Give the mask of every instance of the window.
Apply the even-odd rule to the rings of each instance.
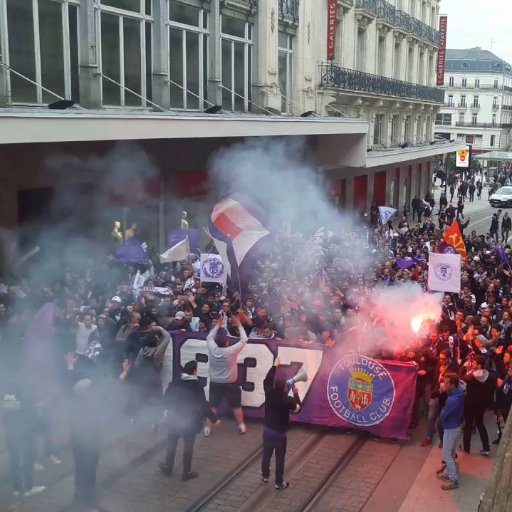
[[[174,0],[169,0],[169,32],[168,43],[170,92],[172,108],[195,110],[203,110],[205,106],[204,100],[207,96],[208,62],[208,15],[205,10],[180,3]]]
[[[478,118],[477,114],[472,114],[472,125],[477,125],[478,122]]]
[[[396,144],[400,142],[400,117],[399,115],[393,115],[392,119],[391,128],[391,142],[392,144]]]
[[[453,95],[449,95],[448,98],[448,106],[450,106],[450,107],[454,105],[453,99]]]
[[[424,127],[423,125],[422,116],[418,116],[417,119],[417,140],[419,143],[424,142],[423,137],[424,137],[423,132]]]
[[[462,84],[461,84],[463,88],[466,88],[467,86],[467,78],[462,78]]]
[[[11,91],[13,103],[46,104],[59,100],[54,95],[42,90],[41,86],[66,99],[79,100],[78,57],[78,8],[76,0],[63,0],[59,3],[49,0],[6,0],[7,24],[7,35],[5,43],[5,63],[15,71],[36,82],[38,87],[12,72],[7,72],[7,87]]]
[[[498,89],[499,87],[499,83],[498,79],[495,79],[494,82],[494,89]]]
[[[412,139],[412,116],[408,115],[410,116],[406,116],[404,125],[405,135],[405,141],[410,142]]]
[[[292,85],[293,41],[292,36],[280,31],[278,35],[278,65],[279,83],[281,94],[281,112],[286,113],[291,113]]]
[[[450,77],[449,78],[449,87],[454,87],[454,77],[452,76]]]
[[[146,106],[146,102],[143,98],[151,99],[151,79],[149,75],[151,68],[151,19],[146,13],[147,9],[144,2],[132,0],[102,0],[100,7],[99,47],[101,59],[103,105],[114,106]],[[121,14],[113,8],[126,10],[126,14]]]
[[[460,106],[462,107],[466,107],[466,97],[465,95],[461,95],[461,99]]]
[[[466,135],[466,143],[469,144],[473,144],[474,142],[474,136],[472,135]]]
[[[465,114],[463,113],[459,113],[458,120],[458,124],[462,126],[464,125],[465,121]]]
[[[384,136],[384,130],[385,114],[378,114],[375,116],[374,129],[373,145],[383,146],[385,145]]]
[[[452,124],[452,114],[438,113],[436,116],[436,124],[439,125],[448,125],[448,126]]]
[[[495,146],[495,141],[496,137],[495,135],[491,135],[490,138],[490,146],[493,147]]]
[[[480,104],[479,106],[479,96],[474,96],[473,101],[473,107],[475,108],[479,108]]]
[[[221,30],[222,46],[221,53],[222,71],[223,105],[227,110],[242,111],[246,111],[250,110],[252,74],[252,36],[253,26],[249,22],[221,15]]]
[[[476,78],[475,79],[475,89],[478,89],[480,86],[480,79]]]
[[[492,114],[492,125],[495,126],[496,124],[497,118],[496,114]]]

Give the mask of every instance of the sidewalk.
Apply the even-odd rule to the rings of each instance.
[[[477,512],[481,496],[492,473],[497,447],[491,444],[491,457],[484,457],[479,454],[481,446],[478,434],[474,434],[472,438],[472,454],[468,455],[461,451],[457,451],[460,474],[460,487],[453,491],[441,491],[441,481],[437,479],[435,472],[439,469],[442,456],[442,450],[438,448],[437,444],[431,448],[429,455],[424,463],[400,508],[398,512]],[[487,412],[486,423],[491,441],[496,437],[495,433],[496,428],[493,416]]]

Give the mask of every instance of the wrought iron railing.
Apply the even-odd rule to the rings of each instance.
[[[455,125],[457,127],[462,127],[485,128],[511,128],[512,124],[502,123],[486,123],[460,122],[456,122]]]
[[[438,104],[444,104],[444,91],[439,88],[421,85],[354,70],[343,68],[331,63],[324,63],[320,65],[321,67],[321,86],[337,88],[352,92],[358,92],[377,95],[423,101]]]
[[[391,25],[412,34],[415,34],[422,39],[426,40],[436,45],[440,44],[440,32],[429,26],[418,19],[411,16],[403,10],[396,9],[392,4],[385,0],[356,0],[355,7],[366,11],[376,17],[385,21]]]
[[[279,5],[279,12],[282,19],[288,18],[293,20],[293,22],[297,23],[299,19],[299,0],[279,0],[278,7]]]

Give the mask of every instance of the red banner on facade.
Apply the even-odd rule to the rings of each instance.
[[[440,19],[439,29],[440,33],[440,46],[438,51],[437,70],[437,80],[436,82],[438,86],[444,85],[445,66],[446,56],[446,49],[447,27],[447,16],[441,16]]]
[[[327,60],[334,60],[335,58],[336,35],[337,19],[337,0],[328,0],[327,32]]]

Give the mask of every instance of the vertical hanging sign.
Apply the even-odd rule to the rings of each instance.
[[[437,77],[436,84],[440,86],[444,85],[445,66],[446,56],[446,48],[447,26],[447,16],[441,16],[439,25],[440,37],[440,46],[438,50],[437,71]]]
[[[337,15],[337,0],[328,0],[327,26],[327,60],[334,60],[335,58],[336,35]]]

